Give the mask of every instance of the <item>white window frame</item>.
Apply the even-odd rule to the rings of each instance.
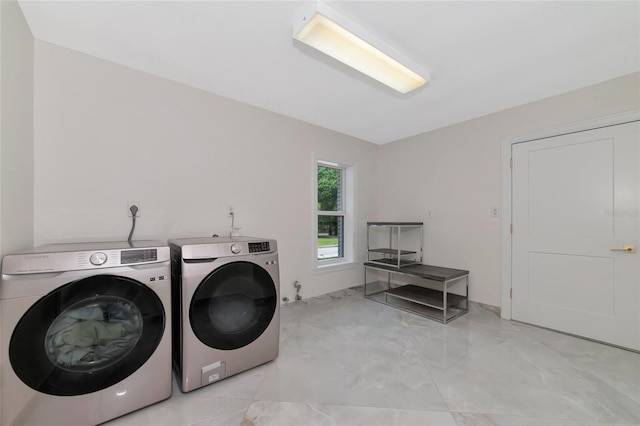
[[[313,245],[313,269],[319,271],[351,265],[355,263],[356,230],[355,223],[356,212],[355,205],[356,184],[355,180],[356,172],[356,164],[339,163],[314,156],[313,163],[313,215],[312,219]],[[323,215],[334,216],[343,216],[343,256],[339,258],[325,259],[318,259],[317,253],[318,223],[318,217]],[[318,193],[317,178],[318,166],[324,166],[342,169],[341,200],[341,205],[342,209],[339,211],[318,211]]]

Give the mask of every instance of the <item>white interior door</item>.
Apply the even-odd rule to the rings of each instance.
[[[521,321],[633,349],[640,351],[640,253],[631,251],[640,244],[640,121],[512,145],[512,198],[512,319]]]

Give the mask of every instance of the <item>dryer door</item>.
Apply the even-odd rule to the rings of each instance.
[[[250,262],[239,261],[225,264],[211,272],[198,286],[191,301],[189,313],[192,330],[201,342],[212,348],[227,350],[232,350],[248,345],[259,337],[269,325],[276,311],[277,303],[277,295],[275,283],[268,272],[258,265]]]
[[[104,389],[121,381],[133,373],[145,363],[154,352],[163,335],[165,326],[165,313],[161,300],[150,288],[132,279],[109,275],[96,275],[66,284],[38,300],[19,321],[12,334],[9,349],[10,363],[16,374],[26,385],[40,392],[53,395],[70,396],[86,394]]]

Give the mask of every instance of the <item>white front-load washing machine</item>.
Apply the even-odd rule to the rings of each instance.
[[[129,243],[58,244],[35,249],[31,252],[4,256],[2,264],[2,280],[0,284],[1,338],[1,376],[0,425],[95,425],[170,397],[172,389],[170,315],[171,280],[169,247],[158,241],[140,241]]]
[[[275,359],[279,352],[279,273],[277,245],[275,240],[244,237],[231,238],[205,238],[168,240],[171,250],[173,282],[174,350],[173,362],[180,389],[184,392],[188,392]]]

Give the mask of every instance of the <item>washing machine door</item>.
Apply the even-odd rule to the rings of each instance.
[[[267,271],[258,265],[250,262],[239,261],[226,264],[212,271],[198,286],[191,301],[189,313],[192,330],[201,342],[212,348],[227,350],[232,350],[246,346],[258,338],[268,327],[276,311],[277,296],[275,283]]]
[[[150,288],[137,281],[124,277],[108,275],[96,275],[66,284],[38,300],[23,316],[15,327],[10,340],[9,355],[10,363],[16,374],[26,385],[42,393],[61,396],[76,396],[102,390],[121,381],[133,373],[145,363],[153,353],[161,340],[165,326],[165,313],[161,300]]]

